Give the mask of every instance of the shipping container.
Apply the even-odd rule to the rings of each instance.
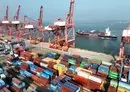
[[[71,92],[79,92],[80,91],[80,87],[78,87],[78,86],[73,84],[69,82],[65,82],[63,85],[67,87],[72,89],[73,91]]]
[[[102,77],[106,78],[108,74],[109,70],[109,67],[102,65],[101,64],[98,68],[98,70],[97,74]]]
[[[128,81],[130,84],[130,71],[129,69],[128,76]]]
[[[49,69],[45,69],[44,72],[52,77],[54,73],[54,72]]]
[[[1,79],[0,80],[0,88],[4,86],[5,86],[5,82]]]
[[[4,92],[12,92],[10,90],[5,87],[1,90]]]
[[[109,87],[107,92],[117,92],[117,89],[115,87],[109,86]]]
[[[50,78],[49,74],[45,73],[46,72],[42,72],[41,71],[40,76],[45,78],[48,79]]]
[[[88,79],[79,75],[75,75],[74,77],[73,75],[73,80],[74,80],[78,83],[85,86],[87,85]]]
[[[129,92],[130,90],[130,84],[123,82],[119,82],[118,89],[120,91],[125,92]]]
[[[74,73],[76,69],[76,66],[70,66],[69,70],[73,71]]]
[[[76,60],[72,59],[68,59],[68,63],[74,65],[76,65]]]
[[[92,75],[90,75],[88,79],[87,86],[87,88],[94,90],[104,90],[104,83],[106,82],[99,77]]]
[[[74,92],[73,89],[70,88],[63,85],[61,87],[61,92]]]

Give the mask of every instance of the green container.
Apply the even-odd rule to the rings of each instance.
[[[82,61],[80,65],[80,67],[84,68],[83,67],[86,65],[86,62]]]
[[[109,71],[109,77],[113,79],[117,79],[119,74],[117,72]]]
[[[72,59],[68,59],[68,63],[74,65],[76,64],[76,61]]]

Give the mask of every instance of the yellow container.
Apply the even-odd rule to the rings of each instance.
[[[127,89],[120,87],[119,86],[117,92],[130,92],[130,91],[127,90]]]
[[[34,58],[38,58],[38,54],[34,52],[29,53],[32,55],[33,55]]]

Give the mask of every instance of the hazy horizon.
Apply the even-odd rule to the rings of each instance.
[[[130,13],[128,10],[130,7],[130,0],[97,0],[99,1],[91,0],[75,0],[75,6],[74,17],[76,22],[95,21],[115,20],[130,20]],[[39,13],[39,9],[42,4],[44,8],[44,21],[47,22],[49,21],[52,22],[58,18],[62,18],[65,19],[69,9],[69,4],[70,0],[58,0],[54,1],[50,0],[14,0],[1,0],[0,7],[0,12],[2,12],[0,16],[0,20],[2,20],[5,14],[5,10],[7,5],[9,6],[9,16],[11,20],[16,13],[16,12],[18,5],[21,5],[20,18],[23,19],[23,16],[26,15],[27,15],[34,19],[38,19]]]

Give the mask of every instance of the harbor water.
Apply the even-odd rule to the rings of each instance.
[[[109,27],[111,31],[111,34],[114,35],[118,36],[118,39],[116,40],[112,40],[98,39],[90,38],[80,37],[76,36],[76,47],[79,48],[88,50],[92,51],[105,53],[108,54],[118,55],[119,53],[120,41],[123,29],[126,29],[128,25],[128,22],[124,21],[106,21],[102,22],[82,22],[78,23],[77,21],[76,26],[76,32],[79,29],[84,31],[95,30],[101,31],[105,31],[106,28]],[[126,54],[130,54],[130,45],[125,45],[125,52]]]

